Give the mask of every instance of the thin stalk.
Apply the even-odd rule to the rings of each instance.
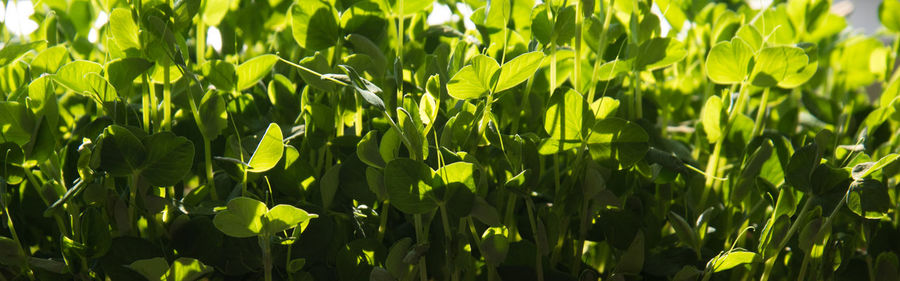
[[[264,272],[264,281],[272,281],[272,270],[273,266],[272,261],[271,250],[270,235],[264,235],[259,237],[262,249]],[[290,260],[289,256],[287,260]]]
[[[762,281],[767,281],[771,275],[774,265],[781,251],[787,244],[790,239],[793,235],[798,230],[800,225],[799,221],[795,221],[791,226],[788,231],[785,235],[783,239],[779,243],[774,256],[768,258],[765,262],[764,270],[762,275],[760,279]],[[807,213],[812,205],[813,198],[809,197],[797,217],[798,220],[806,216]],[[774,216],[774,211],[773,216],[770,220],[774,224],[775,219]]]
[[[580,215],[579,234],[576,244],[573,259],[572,271],[571,272],[573,276],[577,276],[580,271],[581,267],[585,241],[587,233],[589,214],[590,199],[585,197],[582,206],[582,211]]]
[[[326,80],[333,82],[342,86],[349,86],[348,84],[342,81],[341,81],[329,76],[325,76],[313,70],[280,57],[278,57],[279,60],[289,65],[317,76],[321,79]]]
[[[417,243],[419,244],[427,242],[425,236],[423,227],[421,214],[414,214],[414,227],[415,227]],[[418,266],[420,275],[420,281],[427,281],[427,271],[425,257],[421,256],[418,262]]]
[[[354,95],[356,112],[355,112],[354,116],[355,120],[355,124],[356,124],[354,128],[356,137],[357,136],[362,136],[363,128],[363,114],[362,103],[358,95]]]
[[[172,106],[171,95],[170,72],[170,68],[168,63],[164,63],[163,66],[164,83],[163,92],[163,115],[162,126],[164,130],[168,131],[172,131]]]
[[[390,202],[387,200],[385,200],[382,205],[382,209],[381,213],[379,217],[379,225],[377,237],[377,241],[382,241],[386,232],[387,221],[388,219],[388,215],[390,211]]]
[[[404,79],[403,66],[403,50],[404,28],[404,0],[398,0],[398,9],[399,9],[397,17],[398,22],[397,27],[397,60],[400,66],[399,73],[395,73],[395,75],[399,75],[397,79],[397,98],[396,100],[398,107],[403,97],[403,83]]]
[[[459,279],[459,273],[458,269],[454,266],[453,259],[451,256],[450,246],[451,248],[452,235],[450,231],[450,227],[448,219],[448,216],[445,205],[439,205],[444,232],[445,238],[445,252],[447,256],[446,265],[447,269],[451,271],[451,280],[455,281]]]
[[[572,83],[575,89],[580,93],[580,88],[581,59],[582,51],[581,53],[582,44],[583,12],[582,13],[583,7],[580,1],[575,1],[575,8],[576,12],[575,21],[574,53],[574,59],[573,70]]]
[[[139,174],[135,172],[130,179],[129,186],[130,187],[128,211],[129,217],[130,227],[134,235],[135,233],[139,238],[140,234],[139,230],[136,224],[137,212],[137,208],[136,210],[138,188]]]
[[[533,78],[528,78],[525,89],[523,93],[521,104],[520,108],[527,112],[529,107],[530,100],[529,96],[533,86]],[[516,115],[512,122],[510,134],[513,135],[517,134],[520,124],[521,115]]]
[[[593,68],[591,77],[592,77],[591,85],[595,85],[597,72],[598,72],[604,57],[607,44],[607,34],[612,16],[612,6],[615,0],[610,0],[610,4],[603,8],[604,1],[600,1],[601,9],[605,8],[605,12],[603,22],[603,27],[598,39],[598,49],[595,62]],[[587,100],[589,105],[592,103],[595,97],[596,87],[590,87],[588,91]]]
[[[203,20],[203,13],[198,13],[198,22],[196,26],[196,39],[197,37],[196,46],[196,61],[198,66],[202,66],[205,62],[205,52],[207,45],[206,38],[207,28]],[[205,6],[208,3],[204,3]]]
[[[145,132],[149,134],[151,132],[150,121],[150,103],[149,94],[142,94],[142,107],[143,127]],[[147,80],[145,75],[142,79],[144,84],[147,85]]]
[[[810,255],[808,254],[804,254],[804,256],[800,270],[798,278],[795,280],[801,281],[805,280],[809,262],[810,260]]]
[[[763,91],[758,109],[754,127],[751,136],[755,137],[761,135],[763,130],[765,127],[765,121],[764,119],[766,114],[767,108],[768,99],[770,90],[767,86]]]
[[[538,231],[536,221],[536,217],[534,213],[534,205],[531,198],[526,198],[526,208],[528,215],[529,220],[532,230],[532,236],[534,237],[536,246],[535,261],[535,265],[537,273],[537,281],[544,281],[543,266],[542,260],[543,254],[541,251],[538,239]]]
[[[0,185],[3,185],[0,189],[4,192],[0,194],[0,204],[3,208],[3,214],[6,214],[7,220],[7,226],[9,230],[13,240],[17,246],[18,249],[23,256],[29,257],[30,253],[26,252],[22,245],[17,233],[8,208],[6,205],[5,195],[6,185],[6,180],[0,177]],[[29,280],[35,280],[33,273],[28,263],[24,263],[25,271],[27,275]]]
[[[148,83],[149,89],[148,87],[150,98],[150,113],[153,125],[154,123],[155,125],[153,130],[157,132],[161,131],[162,126],[160,126],[160,122],[158,110],[158,100],[156,96],[156,92],[155,85],[152,80],[148,78],[149,84]],[[145,72],[144,74],[146,77],[147,75]]]
[[[206,184],[210,191],[210,195],[213,201],[217,201],[219,200],[215,186],[214,173],[212,165],[211,148],[211,141],[205,136],[203,136],[204,154],[204,162],[207,181]]]

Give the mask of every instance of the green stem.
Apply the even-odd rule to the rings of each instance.
[[[582,211],[580,215],[579,234],[576,244],[573,259],[573,264],[571,272],[573,276],[577,276],[580,271],[581,267],[585,241],[587,233],[588,223],[589,218],[590,198],[583,198]]]
[[[168,131],[172,131],[172,106],[171,95],[170,72],[170,68],[168,63],[164,63],[163,66],[164,83],[163,94],[163,115],[162,126],[164,130]]]
[[[397,17],[397,48],[396,52],[397,60],[400,66],[399,73],[395,73],[397,84],[397,98],[396,100],[397,106],[400,106],[403,96],[403,83],[404,79],[403,66],[403,51],[404,29],[404,0],[398,0],[398,9],[399,9]]]
[[[17,246],[18,251],[19,250],[20,254],[26,257],[30,257],[30,253],[26,252],[22,245],[15,228],[12,217],[6,204],[6,180],[0,177],[0,186],[3,186],[0,189],[0,204],[3,208],[3,214],[6,214],[7,220],[7,224],[11,237]],[[25,268],[24,268],[29,280],[35,280],[33,273],[28,263],[24,263]]]
[[[526,198],[526,208],[528,215],[529,221],[531,225],[532,231],[532,236],[534,237],[536,246],[535,255],[535,265],[537,273],[537,281],[544,281],[543,267],[542,260],[543,254],[541,251],[539,238],[538,231],[536,221],[536,217],[534,213],[534,205],[531,198]]]
[[[140,235],[139,230],[137,226],[137,207],[136,209],[138,188],[139,174],[135,172],[130,179],[130,187],[128,211],[130,227],[132,231],[132,233],[139,237]]]
[[[797,220],[793,223],[784,237],[779,243],[775,253],[772,257],[768,257],[765,262],[765,265],[763,273],[760,279],[762,281],[767,281],[771,275],[775,263],[781,251],[787,244],[790,239],[793,235],[798,230],[800,225],[799,220],[805,217],[809,210],[812,205],[813,199],[811,196],[806,202],[797,216]],[[775,213],[773,211],[773,215],[770,220],[774,227],[775,217],[774,218]]]
[[[270,235],[263,235],[259,237],[260,241],[259,242],[262,249],[263,260],[264,272],[264,281],[272,281],[272,270],[273,266],[272,261],[271,250]],[[287,258],[290,260],[290,257]]]
[[[755,137],[761,135],[763,130],[765,127],[765,121],[764,119],[766,114],[768,99],[770,90],[767,86],[763,91],[761,98],[759,107],[757,113],[753,130],[751,136]]]
[[[145,73],[142,77],[142,81],[145,86],[147,86],[147,92],[142,95],[142,113],[144,129],[146,133],[151,133],[151,117],[150,113],[152,105],[151,105],[149,89],[150,89],[151,85],[148,81],[148,77]]]
[[[445,244],[446,264],[448,271],[451,271],[451,280],[455,281],[458,280],[459,274],[458,268],[454,266],[454,259],[451,255],[452,251],[450,249],[452,242],[453,237],[450,230],[450,224],[449,226],[448,216],[445,205],[439,205],[444,232],[445,238]]]
[[[207,28],[203,20],[203,13],[198,13],[198,22],[196,26],[196,39],[197,37],[196,46],[196,59],[197,65],[202,67],[203,64],[205,64],[205,53],[207,45],[206,38]],[[204,3],[205,6],[208,3]]]
[[[377,237],[377,241],[382,241],[386,232],[387,221],[388,219],[388,215],[390,211],[390,202],[386,200],[385,200],[382,205],[381,212],[379,218],[379,225]]]
[[[209,189],[210,194],[213,201],[218,201],[219,199],[215,185],[214,173],[212,165],[211,148],[211,143],[209,139],[205,136],[203,137],[204,145],[204,162],[207,180],[206,184]]]
[[[414,225],[416,233],[417,244],[422,244],[427,242],[425,236],[423,227],[421,214],[414,214]],[[425,257],[421,256],[418,262],[418,268],[420,277],[420,281],[427,281],[427,271]]]

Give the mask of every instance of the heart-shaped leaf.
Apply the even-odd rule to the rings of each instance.
[[[408,214],[422,214],[436,209],[437,205],[432,193],[433,186],[434,172],[424,163],[404,158],[398,158],[388,162],[384,170],[384,178],[389,197],[393,206],[395,206],[401,211]]]
[[[240,238],[253,237],[259,235],[263,229],[263,222],[262,217],[266,215],[267,211],[265,204],[256,200],[245,197],[238,197],[228,201],[226,209],[218,213],[214,218],[213,222],[217,229],[230,236]]]
[[[729,41],[721,42],[712,47],[707,57],[706,61],[707,75],[713,82],[721,84],[732,84],[739,83],[748,77],[754,53],[751,47],[742,39],[736,38]]]
[[[267,171],[277,165],[284,153],[283,135],[280,127],[275,123],[270,123],[250,159],[248,162],[249,167],[247,169],[248,172],[260,173]]]

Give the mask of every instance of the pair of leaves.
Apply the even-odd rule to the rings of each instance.
[[[670,38],[652,38],[639,45],[633,54],[624,59],[618,59],[607,62],[600,66],[597,70],[597,79],[601,81],[606,81],[616,78],[619,74],[626,73],[633,70],[642,71],[651,71],[664,68],[680,61],[686,57],[687,53],[684,44],[677,40]]]
[[[765,47],[756,52],[753,47],[742,38],[735,38],[730,41],[720,42],[711,49],[706,59],[707,74],[711,81],[720,84],[734,84],[747,80],[755,86],[764,87],[771,87],[778,86],[784,88],[793,88],[803,84],[815,74],[818,66],[815,54],[817,51],[814,45],[802,44],[795,46],[787,46]]]
[[[224,91],[241,91],[251,87],[268,74],[279,59],[278,55],[269,54],[254,57],[237,66],[225,61],[215,60],[208,61],[203,67],[203,71],[208,81],[217,87],[217,89]]]
[[[448,202],[455,192],[474,192],[475,188],[474,173],[474,163],[458,162],[449,164],[435,171],[421,162],[404,158],[399,158],[391,161],[384,167],[384,183],[392,205],[407,214],[423,214],[434,210],[441,204]],[[459,190],[462,186],[466,190]]]
[[[303,210],[290,205],[280,204],[270,209],[263,203],[254,199],[245,197],[238,197],[228,201],[226,209],[216,214],[213,221],[214,225],[221,231],[227,235],[234,237],[241,238],[253,237],[262,235],[267,236],[293,228],[310,219],[318,217],[316,214],[310,214]]]
[[[104,130],[102,137],[101,159],[100,168],[115,176],[129,176],[137,173],[153,186],[170,186],[175,184],[183,178],[191,169],[194,156],[194,144],[189,140],[169,132],[161,132],[148,136],[139,130],[133,130],[117,125],[111,125]]]
[[[159,257],[148,259],[138,260],[130,264],[128,267],[144,276],[147,280],[156,281],[191,281],[199,279],[204,275],[214,270],[213,267],[208,266],[193,258],[181,257],[177,259],[170,265],[167,263],[165,258]]]
[[[499,92],[513,87],[532,77],[540,66],[545,54],[541,52],[536,51],[520,55],[500,66],[494,59],[484,55],[478,55],[471,59],[472,64],[466,66],[459,70],[450,80],[447,85],[448,94],[457,99],[463,100],[468,99],[476,99],[484,97],[491,93]]]
[[[312,0],[308,1],[301,1],[292,5],[290,10],[292,33],[294,39],[301,48],[312,50],[323,50],[334,45],[340,38],[337,12],[326,2],[319,0]]]

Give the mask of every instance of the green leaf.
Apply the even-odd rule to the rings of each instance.
[[[320,0],[312,0],[308,1],[301,1],[291,6],[291,24],[293,37],[297,43],[302,48],[312,50],[323,50],[334,45],[340,38],[337,14],[331,6]]]
[[[37,54],[30,64],[32,74],[35,78],[39,75],[45,73],[55,73],[61,66],[70,61],[69,52],[64,45],[58,45],[46,49]]]
[[[144,144],[127,128],[117,125],[111,125],[104,130],[102,137],[102,143],[100,169],[105,170],[114,176],[130,176],[139,169],[146,156],[146,150]]]
[[[879,219],[887,217],[887,213],[891,208],[891,204],[890,197],[884,184],[879,181],[870,179],[856,180],[851,183],[849,192],[847,194],[847,207],[856,214],[867,219]]]
[[[31,132],[33,120],[30,119],[25,105],[14,101],[0,101],[0,138],[5,142],[13,142],[20,146],[24,145],[31,140]]]
[[[382,93],[382,89],[365,79],[360,77],[358,73],[351,67],[346,65],[339,65],[350,78],[352,86],[355,90],[358,93],[370,104],[377,107],[381,110],[385,110],[385,105],[380,96]]]
[[[402,13],[406,19],[407,18],[429,9],[432,5],[434,1],[424,0],[403,0],[403,6]],[[400,8],[399,6],[400,0],[391,0],[388,1],[391,5],[389,9],[393,15],[398,16],[400,15]]]
[[[399,158],[391,161],[386,165],[384,172],[384,177],[385,183],[392,206],[396,207],[401,211],[408,214],[423,214],[438,208],[432,193],[432,184],[434,176],[434,172],[424,163],[409,159],[403,158]]]
[[[900,32],[900,1],[896,0],[883,0],[879,6],[879,18],[882,25],[886,28],[894,32]]]
[[[493,227],[486,229],[482,235],[481,248],[483,250],[484,260],[489,264],[496,266],[502,264],[507,257],[510,248],[508,236],[510,231],[504,226],[499,227]]]
[[[669,38],[653,38],[640,45],[638,53],[635,57],[634,65],[636,69],[643,70],[654,70],[663,68],[682,60],[687,54],[684,44],[676,40]]]
[[[622,255],[615,269],[615,272],[630,274],[639,274],[643,268],[645,256],[644,258],[645,246],[643,231],[638,231],[626,251]]]
[[[468,65],[459,70],[451,79],[447,84],[447,91],[450,96],[460,100],[475,99],[487,96],[490,91],[490,85],[483,85],[480,78],[479,78],[472,65]]]
[[[109,81],[119,93],[130,93],[135,79],[139,76],[144,73],[152,67],[153,63],[145,59],[137,57],[129,57],[110,61],[106,66],[106,72],[109,78]]]
[[[42,40],[26,43],[7,43],[0,51],[0,67],[4,67],[15,61],[23,55],[28,52],[36,49],[42,46],[48,42]]]
[[[253,237],[259,235],[263,229],[263,223],[262,218],[266,215],[267,211],[266,205],[257,200],[245,197],[238,197],[228,201],[226,209],[216,214],[213,220],[214,226],[225,234],[229,236],[240,238]]]
[[[141,46],[139,36],[140,34],[139,29],[132,17],[132,12],[130,9],[122,8],[115,8],[109,16],[109,31],[117,46],[122,50],[129,54],[140,55]]]
[[[728,42],[721,42],[712,47],[706,59],[707,75],[714,82],[720,84],[732,84],[739,83],[748,77],[751,63],[753,59],[753,50],[744,40],[736,38]]]
[[[668,212],[668,219],[680,241],[684,244],[694,249],[698,249],[699,245],[699,241],[697,235],[692,228],[683,217],[672,211]]]
[[[381,169],[383,169],[386,164],[381,155],[379,151],[379,148],[376,137],[376,131],[369,131],[358,143],[356,153],[358,157],[362,162],[367,164],[367,165]]]
[[[495,91],[499,92],[513,87],[533,76],[542,63],[544,56],[543,52],[535,51],[520,55],[513,59],[503,64],[501,68]]]
[[[21,267],[27,264],[28,257],[21,250],[20,245],[12,239],[6,237],[0,236],[0,264],[15,267]]]
[[[497,74],[500,67],[494,59],[484,55],[477,55],[471,59],[471,65],[464,67],[453,76],[447,85],[448,94],[455,98],[462,100],[469,99],[477,99],[488,95],[492,90],[498,78]]]
[[[475,172],[475,165],[467,162],[455,162],[439,168],[436,172],[437,175],[441,177],[445,185],[448,185],[456,183],[461,184],[472,192],[476,192],[476,185],[474,176]]]
[[[852,169],[852,175],[853,179],[857,180],[861,180],[869,176],[873,173],[877,171],[882,170],[886,166],[891,164],[899,158],[900,158],[900,154],[890,154],[884,157],[883,157],[876,162],[869,162],[858,164]]]
[[[626,168],[631,166],[643,157],[649,149],[649,136],[641,127],[627,120],[616,118],[609,118],[596,122],[592,129],[592,133],[587,141],[590,148],[590,152],[593,159],[611,166],[616,166]]]
[[[217,26],[223,19],[227,13],[231,4],[232,0],[203,0],[203,3],[205,3],[202,8],[202,13],[201,13],[203,22],[208,26]]]
[[[169,269],[169,266],[165,259],[161,257],[157,257],[155,258],[138,260],[130,264],[129,268],[139,273],[148,280],[152,281],[159,280],[166,280],[165,276]]]
[[[281,129],[276,123],[270,123],[255,150],[248,163],[249,167],[247,171],[250,172],[259,173],[267,171],[275,166],[281,159],[284,151],[283,136]]]
[[[208,273],[214,271],[214,268],[206,265],[194,258],[182,257],[176,259],[169,268],[167,276],[167,281],[191,281],[196,280]]]
[[[202,121],[204,128],[202,128],[201,132],[209,141],[216,139],[227,126],[227,120],[228,116],[226,109],[225,100],[214,90],[209,90],[203,98],[198,108],[199,116]]]
[[[296,227],[301,223],[316,216],[312,215],[301,209],[290,205],[280,204],[274,207],[265,213],[266,222],[265,223],[265,231],[271,235]]]
[[[103,67],[99,64],[90,61],[78,60],[69,63],[61,67],[52,77],[56,82],[77,93],[82,94],[91,91],[92,87],[91,81],[87,80],[86,77],[89,73],[100,73],[103,71]]]
[[[337,164],[329,168],[325,173],[320,180],[319,184],[322,203],[323,208],[327,210],[330,207],[339,186],[341,170],[341,164]]]
[[[300,60],[299,64],[321,74],[331,73],[334,72],[324,54],[317,51],[312,56],[306,57]],[[335,83],[331,81],[323,79],[321,77],[306,71],[299,71],[300,76],[307,84],[326,92],[331,92],[335,90]]]
[[[805,83],[812,78],[818,69],[818,50],[815,44],[807,43],[802,43],[795,45],[802,49],[806,55],[808,60],[806,65],[800,71],[788,73],[778,84],[779,87],[784,88],[795,88]]]
[[[616,59],[605,63],[598,68],[597,73],[597,79],[600,81],[607,81],[616,78],[619,74],[626,73],[632,70],[633,60],[620,60]]]
[[[718,255],[711,260],[712,264],[713,272],[718,272],[727,270],[735,267],[740,265],[753,263],[757,262],[761,259],[757,253],[739,249],[732,251],[728,252]]]
[[[237,77],[236,90],[240,91],[251,87],[259,81],[270,72],[272,68],[278,60],[278,56],[270,54],[266,54],[255,57],[239,65],[235,70]]]
[[[532,10],[531,19],[532,36],[541,43],[544,44],[550,43],[551,35],[553,32],[553,23],[547,13],[546,5],[538,5]]]
[[[802,79],[791,77],[803,76],[802,72],[807,65],[809,60],[804,50],[796,47],[788,46],[780,46],[776,47],[764,47],[757,56],[756,62],[752,76],[751,81],[753,85],[761,87],[771,87],[786,81],[792,84],[797,83],[788,79]]]
[[[50,126],[50,128],[57,128],[58,121],[60,116],[59,112],[60,108],[58,104],[58,99],[50,77],[46,76],[41,76],[31,82],[28,86],[28,96],[29,100],[27,106],[31,110],[34,115],[35,120],[39,120],[41,117],[45,117],[46,124]],[[19,128],[25,128],[26,124],[19,124]]]
[[[102,76],[98,73],[91,72],[86,74],[83,81],[90,85],[88,91],[83,92],[80,94],[85,94],[93,98],[99,102],[104,103],[114,102],[118,98],[118,94],[114,86]]]
[[[715,143],[722,139],[723,135],[723,131],[722,120],[724,116],[723,109],[723,103],[718,96],[711,96],[706,102],[700,114],[704,132],[706,133],[706,137],[709,143]]]
[[[142,164],[141,176],[149,183],[154,186],[171,186],[176,184],[184,178],[191,169],[194,157],[194,147],[193,143],[184,137],[177,136],[170,132],[162,132],[151,135],[142,141],[147,152],[145,160]]]
[[[796,151],[791,157],[784,171],[786,183],[804,191],[810,191],[812,187],[810,184],[810,178],[813,172],[818,165],[821,156],[818,153],[818,147],[815,143],[804,146]]]
[[[202,72],[207,81],[213,85],[219,90],[228,92],[233,90],[238,80],[236,70],[234,65],[226,61],[220,60],[209,60],[202,66]]]
[[[582,139],[583,134],[593,123],[593,114],[590,109],[586,104],[582,95],[571,89],[567,91],[563,92],[558,92],[551,97],[549,103],[544,120],[544,127],[551,139],[561,140],[567,143],[571,141],[576,146]],[[573,145],[564,145],[563,151],[569,149]]]
[[[876,260],[875,265],[875,280],[880,281],[895,281],[900,280],[900,262],[898,262],[898,258],[896,253],[887,251],[879,254]]]

